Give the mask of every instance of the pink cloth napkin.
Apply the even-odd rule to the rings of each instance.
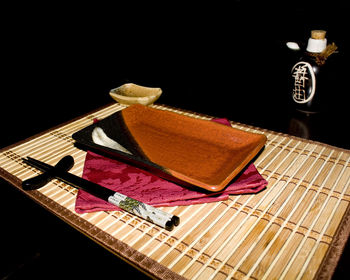
[[[267,186],[267,182],[259,173],[253,164],[250,164],[241,175],[228,185],[223,191],[214,193],[203,192],[183,187],[158,177],[146,171],[111,158],[103,157],[88,150],[83,171],[83,178],[120,193],[153,206],[170,206],[189,205],[227,200],[229,195],[240,194],[253,194],[262,190]],[[75,206],[75,212],[80,213],[109,210],[119,210],[121,209],[101,199],[95,197],[84,191],[79,189]],[[216,119],[214,121],[229,125],[231,124],[225,119]]]

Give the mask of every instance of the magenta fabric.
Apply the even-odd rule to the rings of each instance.
[[[259,173],[253,164],[250,164],[239,177],[229,184],[223,191],[214,193],[203,192],[183,187],[158,177],[146,171],[111,158],[103,157],[88,150],[86,157],[83,172],[83,178],[120,193],[153,206],[171,206],[188,205],[213,202],[227,200],[229,195],[240,194],[253,194],[262,190],[267,186],[267,182]],[[75,206],[75,212],[80,213],[109,210],[119,210],[121,209],[80,189],[78,193]],[[226,119],[216,119],[215,121],[227,125],[231,125]]]

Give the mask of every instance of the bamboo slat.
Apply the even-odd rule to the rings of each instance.
[[[181,217],[181,224],[170,232],[124,212],[113,211],[78,214],[74,211],[77,190],[64,183],[54,180],[39,190],[25,193],[55,214],[133,265],[156,278],[221,279],[299,279],[330,278],[349,234],[350,170],[350,151],[265,130],[232,122],[233,127],[253,132],[264,133],[268,139],[265,150],[254,160],[258,170],[269,183],[266,190],[254,195],[241,195],[231,196],[227,201],[187,206],[169,207],[162,207],[163,210]],[[69,154],[74,157],[75,165],[71,172],[81,177],[86,153],[74,146],[73,133],[90,124],[94,118],[103,118],[126,107],[117,103],[45,132],[21,143],[0,150],[0,175],[20,189],[20,182],[40,172],[22,163],[21,157],[30,156],[54,165],[62,157]],[[196,118],[211,119],[211,117],[159,105],[151,105],[155,108],[172,111]]]

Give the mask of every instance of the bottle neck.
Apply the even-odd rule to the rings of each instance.
[[[306,50],[307,52],[314,53],[321,53],[327,46],[327,39],[317,39],[309,38],[308,43]]]

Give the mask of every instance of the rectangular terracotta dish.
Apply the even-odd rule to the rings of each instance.
[[[77,143],[127,161],[169,180],[182,184],[196,186],[214,192],[222,190],[253,159],[266,143],[266,135],[254,133],[244,131],[210,121],[192,118],[172,112],[160,110],[141,105],[133,105],[116,113],[73,134],[73,137]],[[103,135],[108,138],[106,143],[115,142],[122,146],[121,150],[101,143],[91,136],[98,130],[103,131]]]

